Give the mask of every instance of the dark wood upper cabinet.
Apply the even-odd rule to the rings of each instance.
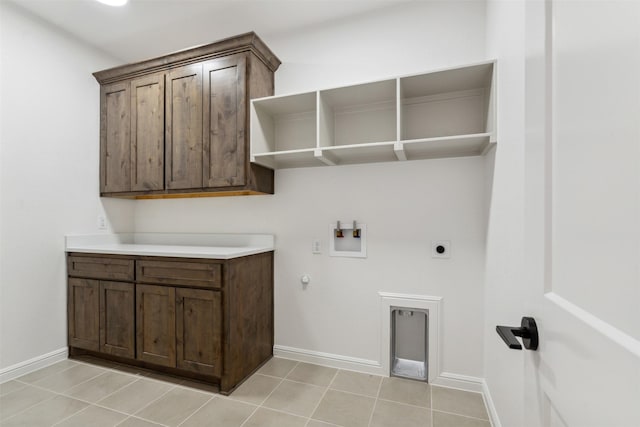
[[[131,80],[131,191],[164,190],[164,137],[165,115],[165,73],[160,73]]]
[[[166,182],[168,189],[185,189],[202,187],[202,103],[202,64],[195,64],[171,70],[167,76],[167,91],[166,128],[165,168],[167,177]]]
[[[203,187],[209,187],[243,186],[246,182],[246,155],[244,142],[246,131],[246,55],[234,55],[229,57],[210,61],[203,64],[204,86],[204,124],[203,135],[204,161],[203,166],[204,177]]]
[[[161,57],[93,73],[101,86],[101,183],[100,188],[101,196],[139,198],[184,197],[210,195],[273,194],[273,170],[249,162],[249,100],[274,94],[274,73],[281,63],[266,45],[252,32],[203,46],[178,52]]]
[[[100,112],[100,182],[101,192],[110,193],[127,192],[131,191],[131,182],[130,152],[131,148],[130,125],[130,87],[129,82],[122,82],[102,86],[100,94],[101,105]]]

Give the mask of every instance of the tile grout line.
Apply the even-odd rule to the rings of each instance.
[[[64,392],[59,393],[59,394],[78,400],[86,402],[92,404],[96,404],[101,401],[105,399],[138,381],[138,379],[132,379],[134,380],[122,386],[110,393],[104,396],[103,396],[98,400],[96,402],[92,402],[69,394]],[[68,390],[66,391],[72,390],[70,389],[75,388],[75,386]]]
[[[57,422],[52,425],[52,427],[54,427],[65,421],[74,416],[86,410],[92,406],[90,404],[79,410]]]
[[[255,405],[250,403],[235,399],[232,397],[219,395],[219,393],[214,393],[214,395],[179,424],[178,427],[182,425],[196,413],[206,405],[217,397],[223,400],[228,400],[236,402],[240,402],[246,404],[256,407],[250,416],[245,421],[245,422],[261,407],[265,407],[261,405]],[[280,381],[276,387],[272,392],[283,383],[287,375],[291,373],[299,363],[296,361],[292,368],[287,371],[283,377],[279,377],[270,375],[263,374],[258,371],[252,375],[261,375],[267,377],[276,379]],[[271,392],[265,399],[262,403],[266,402],[271,394]],[[296,414],[291,414],[283,411],[277,411],[292,415],[300,416]],[[182,386],[189,389],[192,388],[186,386]]]
[[[434,390],[432,385],[430,384],[429,383],[430,390],[429,388],[430,394],[430,413],[431,427],[434,427],[434,409],[433,400]]]
[[[329,387],[332,391],[336,391],[338,392],[356,396],[360,397],[364,397],[372,399],[377,399],[377,397],[375,396],[362,394],[349,391],[345,390],[337,389]],[[389,400],[387,399],[382,399],[385,400]]]
[[[285,378],[281,378],[279,383],[274,388],[261,402],[262,403],[258,404],[256,408],[247,418],[240,426],[240,427],[244,427],[245,425],[253,416],[262,406],[281,384],[283,383]],[[295,367],[289,372],[290,373]],[[230,398],[233,400],[235,399]],[[296,366],[297,368],[297,363]],[[242,402],[245,403],[247,402]]]
[[[325,389],[325,390],[315,407],[308,418],[307,423],[304,425],[307,426],[311,421],[313,416],[317,410],[324,399],[331,386],[335,380],[335,379],[341,370],[340,369],[336,369],[336,371],[333,376],[331,380]]]
[[[24,377],[39,371],[39,370],[31,372],[15,379],[13,380],[19,382],[26,385],[33,385],[37,382],[39,382],[53,375],[55,375],[66,371],[75,367],[76,366],[70,366],[66,368],[56,372],[46,375],[43,377],[31,383],[18,379]],[[56,365],[54,364],[49,366],[47,367],[41,369],[45,369],[47,368]]]
[[[171,427],[167,425],[159,423],[146,419],[133,415],[131,415],[126,418],[114,426],[115,427],[122,425],[125,422],[130,419],[134,419],[142,421],[158,426],[167,427]]]
[[[93,402],[79,398],[65,394],[52,391],[42,387],[34,387],[51,393],[54,393],[54,395],[24,409],[8,418],[7,419],[11,418],[41,403],[51,400],[56,397],[59,396],[70,398],[88,404],[87,407],[91,406],[95,406],[104,409],[119,413],[124,415],[127,417],[131,416],[131,414],[101,405],[97,402]],[[133,384],[131,383],[122,387],[116,391],[104,397],[110,396],[128,385]]]
[[[372,422],[377,405],[378,402],[381,389],[384,378],[382,378],[379,384],[377,392],[375,397],[373,409],[369,419],[368,426],[370,427]]]
[[[26,382],[15,380],[23,384],[54,394],[54,395],[32,405],[12,415],[6,419],[1,421],[3,423],[7,420],[25,412],[30,409],[38,405],[46,402],[52,400],[58,396],[60,396],[74,399],[74,398],[65,395],[61,392],[55,391],[41,386],[36,384],[35,383],[39,382],[53,375],[56,375],[62,373],[75,367],[74,365],[69,367],[61,370],[48,375],[38,380],[34,383],[25,383]],[[79,385],[98,377],[105,373],[101,373],[82,382],[77,384]],[[74,415],[82,410],[80,410],[71,415]],[[70,389],[76,386],[74,385],[68,389]],[[75,399],[76,400],[82,401],[79,399]],[[23,389],[19,389],[18,391]]]
[[[195,410],[181,422],[176,426],[179,427],[183,425],[185,423],[194,415],[199,411],[205,406],[216,398],[215,394],[208,399],[208,400]]]
[[[33,386],[39,389],[53,393],[55,395],[35,404],[13,415],[7,419],[11,418],[26,411],[39,404],[53,399],[58,396],[69,398],[88,404],[86,407],[74,413],[68,417],[57,422],[57,424],[86,409],[91,406],[95,406],[104,409],[125,415],[125,417],[118,425],[132,417],[154,423],[155,421],[148,420],[141,417],[99,404],[103,400],[129,386],[141,379],[148,379],[143,377],[140,377],[109,394],[100,399],[98,402],[93,402],[65,394],[62,392],[56,392],[40,386]],[[175,385],[161,395],[156,399],[139,409],[136,413],[140,411],[161,398],[175,388]],[[104,374],[104,372],[88,380],[78,384],[79,385]],[[156,424],[169,427],[163,424],[156,423]],[[68,390],[77,386],[74,386],[66,390]]]
[[[61,394],[61,395],[65,392],[71,389],[86,383],[101,376],[105,374],[107,372],[101,372],[97,374],[66,389],[59,391],[54,390],[46,388],[40,385],[34,384],[32,385],[34,386],[57,394]],[[42,379],[44,380],[46,377]]]
[[[53,399],[58,395],[54,393],[54,396],[49,397],[45,399],[27,407],[10,416],[5,419],[0,420],[0,424],[4,424],[4,423],[12,418],[16,417],[18,415],[22,414],[32,408],[38,405],[49,401]]]
[[[144,418],[136,415],[137,414],[141,412],[148,407],[162,398],[176,388],[176,386],[171,386],[167,391],[163,393],[155,399],[149,402],[136,411],[135,413],[131,415],[137,418],[143,419],[150,422],[163,425],[163,424],[150,420]]]
[[[117,409],[111,408],[99,403],[111,396],[115,394],[138,381],[137,379],[129,383],[106,395],[96,402],[92,402],[87,400],[65,394],[61,394],[61,395],[75,399],[89,404],[90,405],[125,415],[128,417],[133,415]]]
[[[82,361],[78,361],[75,363],[81,364],[86,366],[97,367],[109,372],[116,373],[136,378],[145,378],[145,376],[140,374],[141,373],[133,373],[122,370],[112,367],[106,367],[96,364],[92,364],[88,362]]]
[[[439,412],[451,415],[460,416],[460,417],[469,418],[475,420],[483,421],[488,422],[491,424],[489,419],[485,419],[471,416],[458,413],[451,412],[442,410],[432,410],[432,412]]]

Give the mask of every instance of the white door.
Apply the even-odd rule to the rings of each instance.
[[[525,351],[525,423],[530,426],[609,427],[640,427],[640,1],[593,0],[589,1],[557,0],[552,1],[528,1],[526,8],[527,59],[526,64],[526,266],[529,295],[526,314],[535,317],[540,335],[539,351]]]

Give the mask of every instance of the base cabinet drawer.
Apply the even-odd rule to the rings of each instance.
[[[150,260],[139,260],[136,264],[136,271],[137,281],[143,283],[173,285],[179,285],[192,287],[215,288],[220,288],[222,283],[222,269],[220,264],[205,262],[160,261]]]
[[[74,277],[90,278],[120,281],[134,281],[134,260],[129,259],[93,256],[76,256],[72,255],[68,257],[68,275]]]

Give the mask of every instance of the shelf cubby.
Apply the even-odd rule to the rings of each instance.
[[[319,134],[320,148],[329,147],[393,141],[396,139],[396,81],[396,79],[326,90],[319,92]]]
[[[316,147],[317,96],[316,92],[257,99],[252,102],[251,117],[251,161],[271,168],[313,166],[314,160],[313,151]]]
[[[399,83],[399,155],[403,152],[407,160],[443,157],[482,155],[492,141],[494,116],[493,101],[493,63],[486,63],[477,65],[400,78]]]

